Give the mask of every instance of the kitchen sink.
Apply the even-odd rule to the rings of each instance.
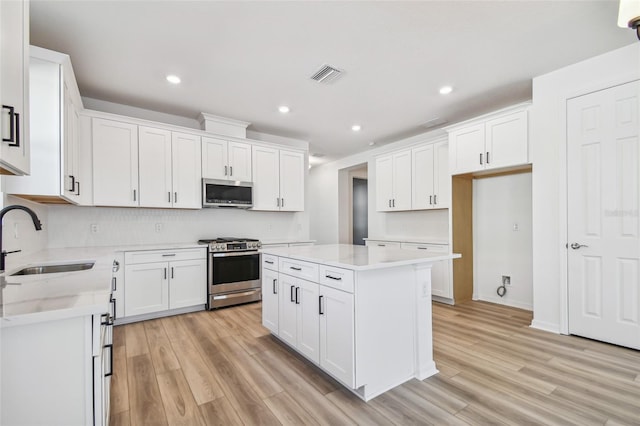
[[[26,267],[10,275],[12,276],[21,275],[47,274],[54,273],[68,272],[79,271],[90,269],[93,267],[95,262],[83,262],[85,263],[67,264],[57,264],[39,265]]]

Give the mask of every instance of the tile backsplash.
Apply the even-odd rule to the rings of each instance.
[[[48,243],[51,248],[64,247],[104,246],[146,244],[194,242],[202,238],[229,237],[250,237],[264,240],[273,239],[309,239],[308,215],[304,212],[295,213],[279,212],[265,212],[236,209],[213,209],[191,210],[130,208],[82,207],[67,205],[52,205],[48,208]]]

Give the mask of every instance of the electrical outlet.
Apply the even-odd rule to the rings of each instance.
[[[502,277],[502,284],[505,285],[511,285],[511,283],[510,276],[504,275]]]
[[[99,229],[98,224],[91,224],[90,227],[91,233],[98,233],[99,231]]]
[[[426,283],[423,283],[422,290],[422,297],[427,297],[429,296],[428,291],[428,287]]]
[[[163,224],[161,223],[156,223],[155,226],[155,231],[156,233],[160,233],[161,232],[163,228]]]
[[[517,223],[513,223],[513,231],[519,231],[519,224]]]

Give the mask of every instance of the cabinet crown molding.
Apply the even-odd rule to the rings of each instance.
[[[506,114],[520,111],[527,110],[531,107],[532,103],[528,101],[490,112],[467,120],[459,122],[443,128],[443,129],[449,133],[463,127],[473,124],[477,124],[502,115]]]
[[[198,122],[200,123],[201,129],[208,132],[215,133],[226,136],[231,136],[235,137],[246,138],[246,128],[252,123],[219,116],[203,112],[201,112],[198,117]]]

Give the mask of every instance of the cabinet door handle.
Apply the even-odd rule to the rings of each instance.
[[[480,160],[479,161],[481,166],[483,163],[483,154],[481,153],[480,152],[479,157]]]
[[[432,201],[433,196],[431,195],[430,194],[429,203],[431,206],[433,204]]]
[[[76,191],[75,190],[75,177],[73,175],[69,175],[69,177],[71,180],[71,182],[70,189],[67,190],[70,192]]]
[[[228,174],[228,167],[226,164],[224,167],[225,172],[224,170],[224,175],[227,176]]]
[[[116,319],[116,309],[117,311],[116,299],[112,297],[110,301],[113,305],[113,314],[111,324],[112,325],[114,320]]]
[[[281,198],[281,207],[284,207],[285,205],[284,198]]]
[[[230,169],[229,176],[233,176],[233,167],[231,166],[229,166],[229,171]]]
[[[4,109],[8,110],[10,119],[9,118],[10,130],[9,138],[5,138],[3,134],[3,136],[2,142],[10,142],[9,146],[14,146],[11,144],[15,142],[16,129],[15,128],[15,117],[14,119],[15,113],[15,108],[11,106],[6,105],[2,105],[2,109]]]
[[[133,200],[134,202],[137,201],[137,193],[136,189],[133,189]]]
[[[320,295],[319,298],[319,315],[324,315],[323,302],[324,295]]]
[[[396,208],[395,207],[395,199],[393,199],[392,202],[392,207]]]
[[[490,163],[490,159],[489,152],[486,152],[486,163],[488,164]]]
[[[300,287],[296,287],[295,294],[295,302],[296,304],[300,304],[299,297],[299,293]]]
[[[178,197],[177,192],[174,192],[174,203],[176,203],[177,205],[178,201]]]
[[[168,195],[168,202],[171,203],[171,194],[169,190]]]
[[[388,202],[388,207],[391,207],[391,199],[389,199]]]
[[[110,368],[109,372],[104,374],[105,378],[106,377],[112,376],[113,372],[113,344],[108,344],[103,346],[105,349],[109,349],[109,357],[110,363],[109,361]]]
[[[277,198],[277,207],[280,207],[280,198]]]
[[[116,277],[112,277],[112,292],[115,292],[117,290]]]
[[[77,181],[76,182],[77,187],[75,195],[79,196],[80,194],[80,183],[81,182]]]
[[[290,266],[290,269],[297,271],[301,271],[302,269],[303,268]]]
[[[171,279],[175,278],[174,277],[174,267],[171,267]]]
[[[329,275],[325,275],[325,277],[333,280],[340,281],[343,279],[340,277],[336,277]]]
[[[437,194],[433,196],[434,198],[434,205],[437,205]]]
[[[273,294],[277,294],[277,279],[274,278],[273,281]]]
[[[295,286],[290,286],[290,300],[291,302],[295,302],[294,295],[294,290]]]
[[[164,278],[166,281],[167,277],[167,269],[165,266],[164,271]]]

